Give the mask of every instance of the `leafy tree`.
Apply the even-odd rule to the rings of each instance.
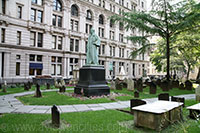
[[[173,3],[172,0],[153,0],[152,3],[152,10],[149,12],[139,12],[135,11],[131,12],[124,12],[122,16],[115,15],[110,18],[114,20],[114,21],[123,22],[124,26],[126,30],[133,30],[137,28],[140,32],[146,33],[136,36],[130,36],[126,38],[130,40],[134,43],[142,44],[141,45],[141,47],[135,51],[132,52],[132,56],[133,58],[137,56],[138,54],[145,53],[151,46],[156,44],[151,44],[148,39],[148,37],[156,35],[157,36],[159,36],[165,40],[166,49],[167,67],[167,78],[169,81],[170,73],[170,47],[171,43],[176,37],[178,35],[182,32],[186,31],[191,30],[197,26],[200,19],[200,11],[199,13],[200,4],[196,4],[193,0],[184,0],[180,2],[176,3]]]

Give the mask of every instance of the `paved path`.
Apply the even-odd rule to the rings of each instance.
[[[52,106],[31,105],[23,105],[19,100],[14,97],[17,97],[32,94],[36,93],[33,91],[30,92],[25,92],[13,94],[6,95],[0,96],[0,113],[21,113],[40,114],[50,114],[51,112],[51,108]],[[104,110],[109,109],[119,109],[126,108],[130,107],[130,101],[120,101],[116,102],[108,103],[90,104],[86,104],[68,105],[62,105],[58,106],[58,110],[59,109],[61,113],[75,112],[90,111]],[[180,95],[177,97],[185,97],[185,99],[195,99],[195,94],[188,94],[186,95]],[[158,100],[157,98],[150,98],[148,99],[142,99],[148,102],[149,103],[154,102]],[[44,90],[41,92],[59,91],[54,89],[55,90]]]

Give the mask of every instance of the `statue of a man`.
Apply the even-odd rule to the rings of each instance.
[[[86,64],[91,65],[91,64],[96,65],[100,64],[98,62],[98,52],[97,47],[100,47],[100,41],[99,37],[95,34],[95,31],[92,27],[90,34],[89,39],[88,37],[87,49],[87,53],[86,57],[87,56],[86,60]]]

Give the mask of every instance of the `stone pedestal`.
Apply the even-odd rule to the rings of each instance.
[[[74,93],[79,94],[83,94],[85,96],[93,96],[102,95],[106,95],[110,94],[110,88],[107,86],[105,78],[105,70],[103,66],[82,66],[84,67],[80,68],[79,77],[79,81],[74,90]]]

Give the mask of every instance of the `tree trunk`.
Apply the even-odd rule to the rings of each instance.
[[[188,81],[189,77],[191,65],[188,64],[188,68],[187,75],[187,79]]]
[[[167,44],[166,42],[167,50],[167,54],[166,52],[167,60],[167,79],[169,82],[170,78],[170,45],[169,38],[169,34],[166,34]]]
[[[196,80],[200,79],[200,66],[199,68]]]

